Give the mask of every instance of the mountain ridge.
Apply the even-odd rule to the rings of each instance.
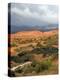
[[[58,24],[50,24],[48,25],[44,25],[40,26],[36,25],[32,26],[26,25],[17,26],[11,25],[13,26],[8,25],[8,27],[11,29],[9,29],[11,33],[15,33],[21,31],[34,31],[32,30],[36,31],[34,30],[43,31],[48,31],[56,29],[58,29]]]

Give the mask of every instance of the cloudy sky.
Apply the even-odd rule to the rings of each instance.
[[[37,4],[39,5],[35,4],[24,4],[16,3],[12,3],[11,6],[11,11],[9,9],[9,12],[11,12],[11,21],[11,25],[13,25],[17,26],[15,25],[19,26],[24,25],[35,26],[36,25],[41,26],[47,24],[57,24],[58,22],[58,6],[54,5],[41,5]]]

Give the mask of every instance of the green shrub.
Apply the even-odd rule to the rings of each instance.
[[[14,42],[12,43],[11,44],[12,47],[16,47],[18,45]]]
[[[11,61],[13,61],[17,63],[20,63],[24,61],[21,61],[20,57],[16,56],[11,56]]]
[[[41,72],[45,70],[48,70],[52,64],[51,60],[49,58],[48,60],[40,62],[37,62],[33,61],[32,64],[33,70],[37,73]]]
[[[48,60],[41,62],[41,66],[42,70],[44,70],[49,69],[52,64],[51,60],[49,58]]]
[[[40,62],[33,61],[32,64],[28,65],[30,64],[24,66],[24,67],[20,69],[19,67],[16,71],[19,73],[25,72],[24,73],[24,74],[27,73],[32,73],[34,70],[35,73],[39,73],[45,70],[47,70],[51,67],[52,63],[50,59]]]

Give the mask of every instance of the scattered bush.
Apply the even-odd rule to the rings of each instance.
[[[18,63],[23,63],[29,61],[31,61],[32,57],[32,55],[28,53],[24,52],[21,53],[16,56],[11,56],[11,60]]]
[[[15,49],[16,52],[20,52],[20,49],[18,48]]]
[[[12,44],[11,42],[11,47],[16,47],[17,45],[14,41]]]
[[[33,61],[31,66],[32,66],[34,71],[37,73],[44,71],[44,70],[48,70],[52,64],[51,60],[49,58],[48,60],[40,62]]]
[[[48,54],[49,55],[53,54],[58,53],[58,48],[50,47],[43,47],[41,48],[34,48],[32,51],[32,53],[41,54],[41,53],[45,56]]]
[[[49,59],[47,60],[42,62],[41,65],[41,69],[44,70],[49,69],[52,64],[51,60]]]
[[[29,64],[24,66],[24,67],[20,69],[19,67],[16,71],[16,72],[20,73],[24,72],[24,74],[29,73],[36,72],[34,73],[39,73],[45,70],[47,70],[51,67],[52,63],[50,59],[40,62],[33,61],[31,65],[29,65]]]

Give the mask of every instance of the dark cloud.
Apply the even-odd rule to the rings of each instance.
[[[35,4],[24,4],[16,3],[12,3],[11,6],[11,25],[18,25],[16,26],[23,25],[28,25],[26,24],[31,25],[41,25],[39,26],[46,24],[54,23],[58,23],[58,6],[54,5],[41,5],[37,4],[39,5]]]

